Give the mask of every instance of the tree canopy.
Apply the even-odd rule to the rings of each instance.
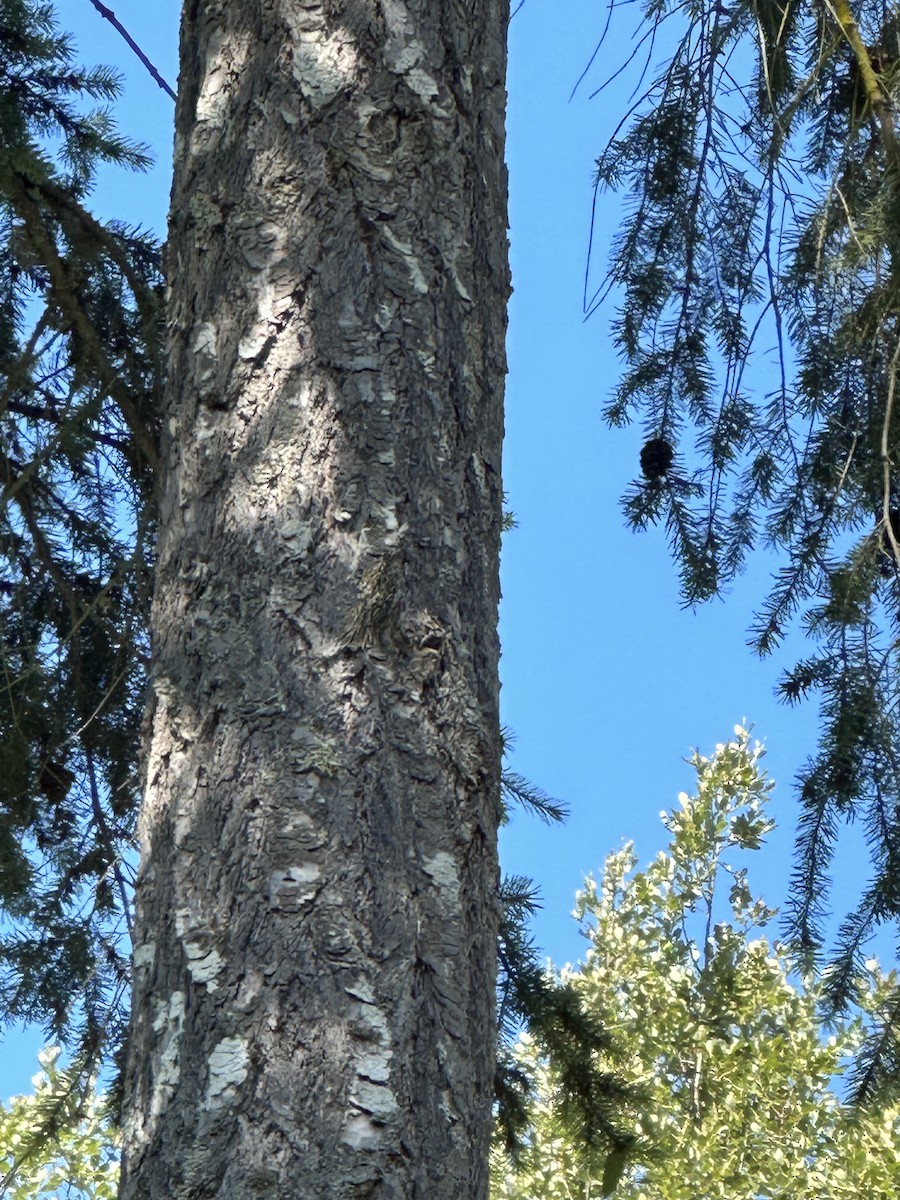
[[[818,949],[832,852],[843,820],[861,818],[871,845],[873,874],[862,902],[841,929],[837,959],[821,984],[836,1008],[859,997],[866,939],[875,926],[899,917],[900,809],[896,640],[900,595],[900,494],[895,471],[898,341],[896,144],[892,107],[900,82],[900,17],[894,6],[752,2],[676,5],[651,1],[637,57],[663,48],[662,66],[649,65],[643,92],[598,163],[598,188],[623,191],[629,204],[607,277],[622,299],[614,334],[626,369],[606,413],[613,424],[639,419],[646,431],[639,474],[624,503],[635,527],[664,520],[681,567],[684,597],[694,604],[725,588],[757,544],[775,547],[783,563],[754,634],[757,650],[769,654],[801,612],[814,648],[781,682],[786,700],[819,693],[823,707],[822,741],[801,779],[802,820],[790,912],[797,949]],[[0,607],[4,684],[0,692],[0,903],[4,912],[0,1006],[4,1018],[43,1021],[60,1036],[79,1033],[86,1063],[119,1041],[127,972],[131,840],[138,794],[137,750],[147,656],[146,625],[151,583],[163,264],[159,243],[140,230],[93,218],[87,202],[98,163],[144,167],[147,153],[118,134],[109,108],[119,85],[111,69],[80,67],[48,4],[17,0],[6,5],[0,37],[0,236],[5,251],[0,264]],[[528,912],[530,888],[510,879],[501,954],[507,1027],[541,1007],[540,966],[517,919]],[[879,1036],[864,1050],[861,1097],[897,1070],[896,995],[879,1000]],[[587,1017],[569,981],[562,981],[545,1032],[561,1051],[580,1028],[602,1062],[606,1036]],[[593,1110],[606,1139],[619,1137],[616,1081],[601,1072],[600,1107]],[[514,1103],[519,1067],[510,1060],[501,1073],[502,1092]],[[529,800],[519,780],[507,775],[507,798]],[[583,1118],[599,1081],[582,1080]]]
[[[499,1149],[495,1155],[495,1196],[501,1200],[567,1200],[610,1193],[639,1200],[690,1200],[698,1195],[747,1200],[763,1197],[892,1197],[900,1185],[900,1109],[888,1094],[872,1090],[863,1059],[839,1082],[867,1036],[879,1028],[897,980],[868,960],[855,983],[860,1003],[853,1014],[824,1025],[822,1019],[823,979],[805,970],[795,950],[767,933],[776,914],[750,886],[746,854],[759,849],[772,825],[765,808],[770,784],[761,769],[762,751],[742,728],[709,759],[695,754],[696,790],[663,818],[670,843],[640,872],[630,843],[607,857],[601,881],[588,879],[576,902],[576,913],[589,946],[583,962],[559,973],[608,1033],[608,1045],[598,1054],[635,1089],[631,1115],[636,1142],[624,1157],[601,1144],[591,1147],[570,1123],[564,1082],[528,1034],[519,1043],[518,1066],[535,1086],[528,1137],[514,1169]],[[862,1092],[870,1098],[859,1107],[851,1101]]]

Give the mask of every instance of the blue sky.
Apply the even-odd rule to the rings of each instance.
[[[593,162],[622,112],[629,91],[619,86],[590,101],[588,95],[628,55],[633,6],[571,103],[568,96],[596,46],[607,15],[599,0],[526,0],[511,24],[509,94],[510,235],[515,293],[510,308],[505,485],[520,527],[506,535],[502,566],[503,720],[517,735],[511,766],[572,808],[567,825],[549,829],[532,818],[518,817],[502,833],[503,869],[533,876],[545,901],[535,925],[536,941],[558,963],[578,959],[583,945],[569,914],[580,880],[626,839],[634,839],[640,859],[652,857],[665,841],[658,814],[691,786],[693,773],[682,761],[694,746],[707,753],[745,717],[768,747],[767,766],[777,782],[773,812],[780,826],[750,864],[752,882],[774,906],[786,897],[795,811],[790,782],[816,741],[816,713],[812,704],[788,710],[771,694],[784,659],[759,662],[745,645],[754,605],[764,595],[772,561],[757,561],[726,596],[693,614],[680,608],[676,575],[661,532],[636,535],[626,530],[617,499],[639,469],[640,430],[606,430],[599,414],[619,371],[608,335],[609,309],[582,322],[582,292],[591,210]],[[105,172],[95,195],[97,211],[163,231],[168,198],[173,105],[88,0],[64,0],[57,4],[61,26],[75,32],[82,61],[116,64],[126,77],[125,97],[117,111],[123,132],[152,146],[158,165],[145,177]],[[117,0],[114,11],[170,83],[175,83],[178,5],[174,0]],[[1,1095],[29,1088],[41,1035],[9,1033],[0,1051]],[[859,845],[840,853],[834,900],[839,913],[852,904],[862,871]],[[599,208],[597,231],[601,244],[616,222],[612,203]]]
[[[751,864],[751,876],[773,906],[783,902],[790,870],[794,817],[791,782],[816,740],[816,712],[812,705],[789,710],[772,696],[780,663],[759,661],[745,645],[754,607],[765,594],[773,561],[761,558],[719,599],[692,613],[681,608],[677,578],[661,529],[634,535],[624,524],[618,498],[639,471],[640,429],[609,430],[600,415],[620,369],[608,337],[612,306],[582,321],[582,294],[590,224],[593,164],[627,105],[631,83],[625,80],[593,99],[588,97],[629,54],[635,10],[627,6],[573,99],[568,99],[606,24],[606,7],[595,0],[571,0],[561,22],[560,7],[545,0],[528,0],[510,26],[509,133],[511,251],[515,292],[511,302],[504,480],[520,527],[506,537],[503,559],[503,719],[517,733],[515,768],[572,807],[566,827],[547,831],[522,818],[503,836],[504,867],[531,875],[540,883],[546,905],[536,924],[537,941],[557,963],[581,954],[581,939],[567,914],[582,875],[599,868],[606,853],[631,838],[643,860],[665,843],[658,816],[694,778],[683,760],[694,746],[706,754],[745,717],[768,747],[767,767],[777,782],[774,814],[780,826]],[[599,202],[593,248],[602,271],[602,248],[617,224],[615,200]]]

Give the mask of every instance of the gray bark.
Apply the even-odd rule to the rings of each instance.
[[[373,1197],[482,1200],[486,1193],[493,1058],[499,748],[496,615],[501,507],[500,457],[507,273],[503,138],[506,5],[500,0],[188,0],[184,14],[170,239],[169,364],[141,841],[122,1191],[123,1200]]]

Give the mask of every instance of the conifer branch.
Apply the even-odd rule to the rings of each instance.
[[[890,432],[898,366],[900,359],[900,337],[899,337],[889,366],[887,395],[882,425],[880,449],[883,473],[882,506],[882,518],[884,529],[884,535],[890,546],[894,564],[900,564],[900,546],[891,516],[892,505],[890,439]]]
[[[895,168],[898,164],[898,148],[890,102],[882,86],[867,47],[860,33],[859,26],[847,0],[829,0],[829,6],[854,56],[869,104],[878,123],[888,160]]]
[[[94,754],[89,750],[86,755],[92,814],[110,862],[109,870],[113,873],[119,893],[121,909],[129,936],[132,932],[131,895],[123,874],[121,864],[121,855],[118,849],[117,840],[110,828],[100,798]]]
[[[94,240],[98,249],[105,253],[119,269],[126,280],[147,323],[151,324],[159,318],[161,305],[159,296],[148,284],[145,277],[135,269],[123,250],[121,237],[112,232],[83,207],[72,194],[51,179],[22,173],[23,183],[47,201],[52,210],[75,221],[82,232]]]
[[[71,419],[65,410],[52,403],[53,397],[45,394],[45,403],[41,405],[11,399],[6,401],[5,407],[8,412],[34,420],[45,422],[57,428],[62,426]],[[93,429],[90,435],[92,442],[117,451],[126,461],[133,462],[133,448],[131,443],[122,438]]]
[[[158,450],[146,418],[138,412],[131,394],[123,385],[96,332],[76,294],[70,270],[59,254],[41,219],[40,212],[27,177],[19,175],[16,197],[28,234],[48,271],[54,298],[65,321],[77,335],[90,359],[95,365],[103,385],[117,404],[142,455],[152,469],[158,465]]]

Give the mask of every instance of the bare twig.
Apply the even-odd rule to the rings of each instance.
[[[176,100],[176,94],[141,49],[118,19],[113,11],[98,0],[89,0],[98,13],[112,24],[147,69],[152,77],[162,89],[166,91],[173,101]]]

